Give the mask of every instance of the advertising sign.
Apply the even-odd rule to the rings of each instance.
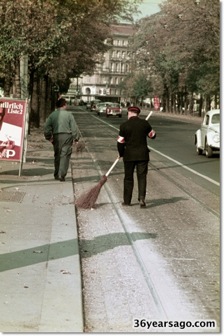
[[[154,105],[154,107],[157,111],[160,107],[160,102],[158,97],[156,95],[154,98],[154,103],[153,101]]]
[[[23,144],[25,123],[25,119],[27,107],[27,103],[25,100],[5,98],[0,98],[0,160],[22,161],[23,148]]]

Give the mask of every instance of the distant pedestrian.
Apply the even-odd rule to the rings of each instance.
[[[136,167],[138,186],[138,200],[141,208],[146,207],[145,199],[146,193],[147,176],[148,170],[149,154],[149,150],[147,144],[147,138],[155,139],[156,133],[148,122],[149,121],[139,118],[140,109],[134,106],[128,107],[128,120],[120,125],[120,130],[117,142],[117,147],[120,157],[123,157],[124,167],[124,180],[123,201],[122,205],[127,206],[131,205],[132,196],[134,185],[134,172]]]
[[[65,181],[65,177],[66,177],[72,152],[73,141],[78,141],[79,137],[78,127],[74,118],[71,112],[66,111],[66,101],[64,98],[60,98],[56,104],[56,109],[49,116],[44,126],[44,133],[45,139],[51,141],[54,147],[54,166],[55,168],[54,173],[54,177],[56,180]]]

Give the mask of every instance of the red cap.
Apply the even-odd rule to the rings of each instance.
[[[139,114],[141,111],[138,107],[134,106],[130,106],[128,109],[128,112],[133,112]]]

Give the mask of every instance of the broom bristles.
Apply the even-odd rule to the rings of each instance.
[[[79,141],[75,144],[76,152],[76,153],[80,153],[81,152],[82,153],[85,148],[85,143],[83,141]]]
[[[79,197],[75,203],[77,207],[81,208],[88,209],[92,208],[94,206],[99,194],[102,187],[103,186],[107,179],[108,178],[104,175],[101,179],[96,186],[94,186],[91,190],[84,194]]]

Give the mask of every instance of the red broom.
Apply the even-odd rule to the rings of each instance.
[[[115,166],[119,160],[119,156],[114,162],[110,168],[105,175],[103,175],[101,179],[96,186],[95,186],[88,192],[82,195],[81,196],[75,203],[77,207],[81,208],[88,209],[92,208],[94,206],[99,194],[102,187],[105,183],[107,180],[107,178],[110,173]]]

